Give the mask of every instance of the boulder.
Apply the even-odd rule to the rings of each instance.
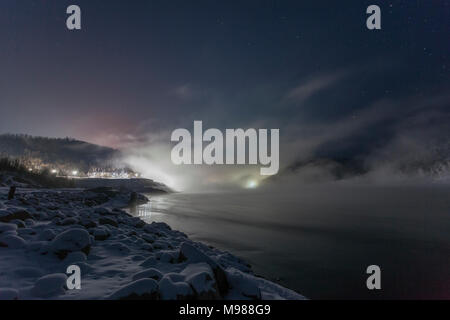
[[[184,277],[178,274],[169,273],[164,276],[159,283],[160,298],[164,300],[186,300],[194,298],[194,293],[191,287],[188,283],[184,282]]]
[[[149,243],[152,243],[156,241],[156,237],[150,234],[143,234],[142,233],[141,238],[144,240]]]
[[[149,268],[134,275],[132,279],[135,281],[141,279],[150,278],[155,280],[158,281],[162,278],[163,274],[158,270],[154,268]]]
[[[82,226],[88,229],[88,228],[92,228],[97,227],[97,223],[91,219],[87,218],[82,218],[78,223]]]
[[[107,230],[103,228],[95,228],[93,232],[94,239],[97,240],[102,241],[108,239],[110,236],[110,232]]]
[[[44,229],[38,236],[38,240],[46,241],[50,241],[54,239],[56,235],[56,233],[51,229]]]
[[[118,242],[115,242],[108,245],[108,249],[109,248],[120,254],[129,254],[131,250],[130,248],[122,243]]]
[[[237,292],[239,295],[238,299],[246,298],[252,300],[261,300],[261,292],[256,281],[254,277],[239,270],[234,268],[227,268],[227,277],[230,285],[233,289],[233,292]]]
[[[18,249],[26,247],[27,245],[26,241],[22,238],[18,236],[14,235],[7,235],[0,237],[0,247],[5,247],[13,249]]]
[[[222,267],[214,260],[189,243],[187,242],[183,242],[180,248],[179,261],[187,261],[188,263],[192,263],[205,262],[210,266],[213,271],[216,280],[219,293],[223,296],[228,292],[229,288],[227,279],[226,274]]]
[[[65,263],[70,264],[76,263],[79,262],[83,262],[87,260],[87,259],[86,255],[82,252],[80,251],[76,251],[78,252],[72,252],[68,254],[67,255],[64,260]]]
[[[108,208],[102,207],[97,207],[99,208],[95,208],[95,212],[101,215],[110,215],[111,213],[111,212]]]
[[[127,224],[128,224],[136,228],[141,228],[145,226],[147,224],[144,221],[137,217],[132,217],[128,219]]]
[[[18,300],[19,298],[19,293],[16,289],[10,288],[0,288],[0,300]]]
[[[78,223],[78,220],[76,218],[70,217],[68,218],[66,218],[61,221],[60,224],[64,226],[76,224]]]
[[[0,210],[0,222],[9,222],[13,220],[21,220],[23,221],[31,218],[31,216],[29,212],[23,209],[17,209],[13,211],[5,210]]]
[[[140,266],[147,267],[149,267],[156,266],[158,262],[154,257],[150,257],[148,258],[140,264]]]
[[[36,234],[36,231],[34,229],[30,228],[23,228],[19,229],[17,233],[18,233],[19,236],[34,235]]]
[[[60,295],[65,293],[65,287],[67,279],[66,274],[62,273],[56,273],[54,274],[50,274],[42,277],[37,280],[34,286],[31,290],[31,294],[37,297],[42,298],[48,298],[53,296]]]
[[[100,218],[99,219],[99,224],[102,225],[110,225],[116,227],[118,227],[118,224],[116,220],[112,218],[108,217],[102,217]]]
[[[21,220],[18,220],[16,219],[9,222],[12,223],[16,224],[18,228],[24,228],[26,227],[25,223]]]
[[[59,234],[54,238],[50,244],[50,251],[57,255],[60,259],[64,259],[67,254],[71,252],[80,251],[85,252],[83,253],[88,254],[90,249],[91,243],[91,239],[89,233],[84,229],[69,229]]]
[[[1,223],[0,221],[0,234],[1,234],[8,231],[16,231],[18,227],[16,224],[12,223]]]
[[[132,282],[132,283],[121,288],[109,296],[108,299],[115,300],[154,300],[158,298],[158,284],[155,280],[146,278],[148,279],[142,279]]]
[[[188,265],[180,274],[185,276],[185,281],[190,284],[193,289],[195,293],[196,299],[204,300],[221,299],[215,278],[212,270],[210,266],[206,263],[197,263]]]
[[[38,278],[42,276],[42,273],[40,269],[33,267],[19,267],[14,270],[14,272],[15,274],[22,278]]]
[[[34,219],[30,218],[28,220],[27,218],[24,222],[26,226],[30,227],[35,225],[35,223]]]

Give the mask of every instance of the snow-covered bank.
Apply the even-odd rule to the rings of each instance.
[[[19,190],[13,200],[7,200],[7,189],[3,187],[0,191],[0,299],[192,299],[304,299],[301,295],[252,274],[250,267],[242,260],[230,254],[188,239],[185,234],[171,229],[168,225],[161,223],[148,224],[120,209],[127,204],[131,193],[99,189],[93,191],[73,190],[37,190],[29,191]],[[78,265],[81,270],[81,289],[68,290],[66,286],[66,270],[69,265]]]
[[[125,188],[136,192],[147,193],[165,193],[172,192],[172,190],[163,184],[150,179],[141,178],[125,179],[121,179],[87,178],[81,178],[77,179],[73,179],[75,187],[82,188],[110,187],[115,188]]]

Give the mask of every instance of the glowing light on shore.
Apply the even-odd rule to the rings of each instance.
[[[249,180],[247,183],[246,188],[252,189],[257,187],[258,185],[257,181],[253,180]]]
[[[55,174],[58,172],[56,171],[58,170],[54,169],[50,171],[52,172],[51,173]]]
[[[75,176],[79,175],[78,174],[78,172],[79,171],[76,170],[72,171],[72,175]]]

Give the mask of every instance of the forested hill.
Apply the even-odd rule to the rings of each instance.
[[[118,150],[93,144],[69,138],[58,138],[36,137],[28,135],[22,135],[4,134],[0,136],[0,157],[20,158],[31,159],[38,159],[44,163],[65,166],[75,166],[81,170],[96,166],[105,167],[112,164],[113,159],[120,154]]]

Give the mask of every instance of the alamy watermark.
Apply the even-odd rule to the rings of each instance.
[[[75,290],[80,290],[81,288],[81,270],[79,266],[75,265],[69,265],[66,270],[66,274],[68,274],[69,275],[66,281],[66,285],[67,289],[72,290],[77,289]]]
[[[81,8],[77,5],[71,5],[67,7],[66,13],[70,15],[67,19],[66,21],[66,25],[68,30],[81,30]]]
[[[66,12],[69,16],[67,17],[66,24],[67,29],[72,31],[75,30],[81,30],[81,8],[77,5],[71,5],[67,7]],[[366,10],[366,14],[370,15],[366,21],[366,27],[370,30],[381,30],[381,8],[377,5],[369,5]]]
[[[183,164],[188,165],[194,164],[221,165],[225,164],[230,165],[245,165],[243,164],[255,165],[259,164],[265,166],[260,168],[260,175],[273,175],[277,173],[279,169],[279,129],[270,129],[270,142],[269,140],[269,129],[261,129],[257,130],[253,128],[245,129],[226,129],[224,134],[219,129],[213,128],[207,129],[204,133],[202,121],[194,121],[194,130],[193,137],[188,129],[180,128],[173,131],[171,137],[171,142],[179,142],[173,148],[171,154],[172,162],[177,165]],[[204,142],[208,143],[204,148]]]
[[[371,265],[367,267],[366,272],[366,273],[370,275],[367,279],[366,281],[366,285],[369,290],[380,290],[381,288],[381,268],[377,265]]]

